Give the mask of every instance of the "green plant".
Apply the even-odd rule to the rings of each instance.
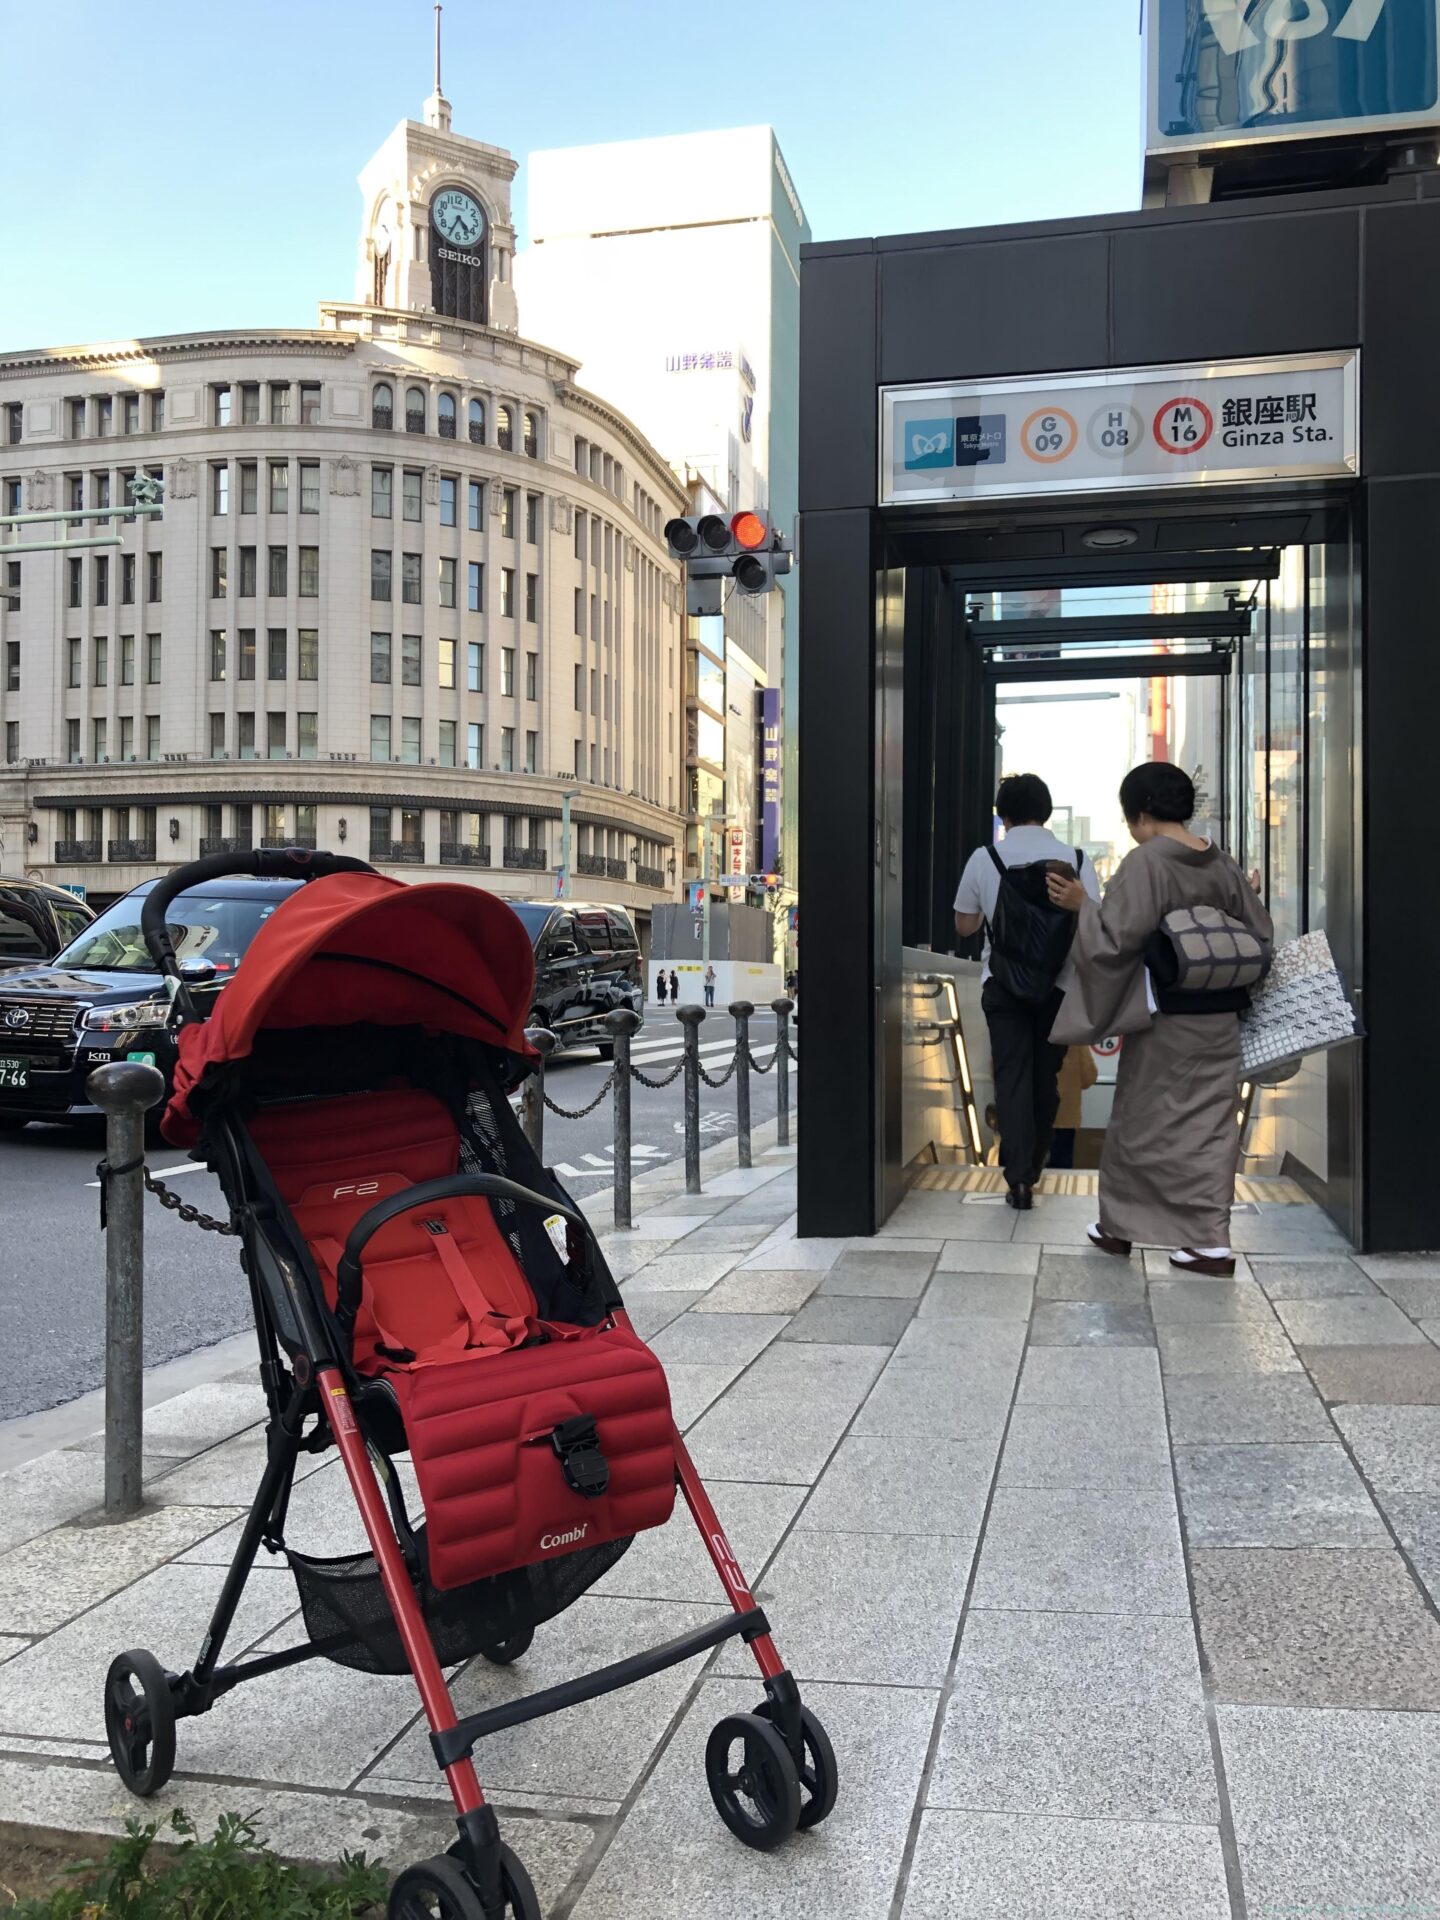
[[[225,1813],[205,1840],[182,1810],[174,1811],[165,1825],[178,1836],[178,1844],[154,1851],[163,1823],[131,1820],[102,1860],[81,1862],[71,1869],[72,1884],[59,1887],[47,1897],[23,1902],[12,1911],[11,1920],[354,1920],[384,1908],[389,1876],[363,1854],[344,1854],[336,1872],[285,1862],[259,1844],[253,1817]]]

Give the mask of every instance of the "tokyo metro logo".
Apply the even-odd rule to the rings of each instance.
[[[954,423],[950,418],[908,421],[904,428],[904,471],[918,471],[951,467],[955,464]]]

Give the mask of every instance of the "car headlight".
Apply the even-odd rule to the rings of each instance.
[[[121,1005],[90,1008],[82,1018],[81,1025],[84,1030],[106,1032],[126,1031],[165,1025],[169,1012],[169,1002],[163,998],[151,998]]]

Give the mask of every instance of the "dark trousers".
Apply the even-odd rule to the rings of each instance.
[[[1032,1006],[1018,1000],[992,978],[984,984],[982,1003],[990,1033],[1002,1165],[1009,1185],[1034,1184],[1045,1165],[1059,1104],[1058,1075],[1066,1049],[1050,1043],[1048,1036],[1063,997],[1058,988],[1041,1004]]]

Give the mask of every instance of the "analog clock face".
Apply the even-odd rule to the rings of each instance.
[[[471,195],[458,189],[447,189],[438,194],[432,205],[432,219],[437,231],[450,244],[458,248],[473,249],[479,246],[484,236],[485,218],[482,208]]]

